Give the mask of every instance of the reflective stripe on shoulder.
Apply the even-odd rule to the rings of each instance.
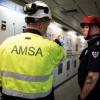
[[[13,90],[4,89],[4,87],[2,92],[5,93],[3,94],[14,96],[23,98],[34,99],[44,97],[50,94],[51,92],[51,90],[47,91],[48,92],[36,93],[24,93]]]
[[[47,81],[51,75],[43,76],[32,76],[20,74],[14,73],[12,72],[2,71],[0,72],[2,76],[5,76],[15,78],[21,80],[29,81],[34,82]]]

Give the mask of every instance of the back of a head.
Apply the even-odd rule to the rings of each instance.
[[[49,20],[52,19],[51,12],[51,11],[47,4],[42,1],[35,1],[35,2],[28,4],[27,3],[24,7],[24,11],[26,15],[26,18],[25,19],[27,23],[27,19],[28,20],[33,22],[38,20],[42,18],[48,18]]]

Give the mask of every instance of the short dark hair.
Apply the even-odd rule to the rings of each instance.
[[[32,23],[45,21],[49,21],[51,20],[47,17],[45,17],[38,19],[29,17],[25,17],[25,21],[27,24]]]
[[[32,23],[35,21],[34,18],[29,17],[25,17],[25,21],[27,24]]]

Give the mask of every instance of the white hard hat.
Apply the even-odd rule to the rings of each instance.
[[[47,17],[50,19],[52,19],[51,13],[50,9],[47,4],[42,1],[35,1],[35,2],[30,4],[26,4],[24,7],[24,11],[27,15],[27,17],[30,17],[38,19],[40,18]]]

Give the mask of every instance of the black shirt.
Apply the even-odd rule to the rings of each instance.
[[[83,51],[80,56],[80,63],[78,71],[78,82],[80,86],[81,90],[83,88],[84,84],[85,81],[87,76],[88,72],[99,72],[100,74],[100,37],[96,37],[96,38],[91,40],[91,41],[88,42],[88,47],[85,49]],[[100,91],[100,77],[96,85],[93,90],[94,91]]]

